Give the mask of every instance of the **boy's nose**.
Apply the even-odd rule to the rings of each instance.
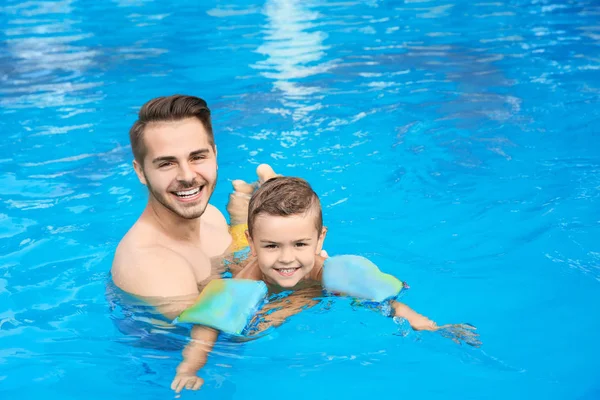
[[[280,263],[287,264],[291,263],[294,261],[294,257],[293,252],[292,250],[288,248],[284,248],[280,254],[279,261]]]

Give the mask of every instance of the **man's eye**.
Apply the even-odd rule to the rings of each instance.
[[[204,155],[199,155],[192,157],[192,161],[196,161],[201,160],[206,158],[206,156]]]
[[[160,163],[159,165],[159,169],[160,168],[166,167],[172,165],[172,163],[170,162],[163,162],[165,163]]]

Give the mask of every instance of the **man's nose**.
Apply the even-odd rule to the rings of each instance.
[[[191,182],[195,179],[195,174],[188,164],[181,164],[179,168],[177,179],[178,181],[187,182]]]

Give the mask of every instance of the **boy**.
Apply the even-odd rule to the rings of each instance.
[[[321,283],[322,278],[324,258],[320,256],[327,231],[323,224],[320,200],[309,184],[304,179],[289,177],[276,177],[267,181],[251,198],[248,213],[248,229],[246,233],[252,256],[248,264],[234,277],[242,279],[263,280],[271,290],[295,290],[316,283]],[[405,318],[414,330],[427,330],[434,331],[447,328],[459,328],[459,326],[446,326],[440,327],[432,320],[414,311],[406,305],[397,301],[392,301],[391,305],[395,317]],[[469,328],[463,324],[462,329]]]
[[[281,323],[288,317],[315,303],[312,299],[318,295],[307,296],[311,288],[321,289],[325,258],[320,256],[327,230],[323,225],[322,214],[319,198],[308,183],[303,179],[290,177],[275,177],[266,181],[252,196],[249,203],[246,237],[250,248],[251,256],[248,262],[233,278],[240,279],[263,281],[271,292],[286,291],[293,291],[296,296],[290,295],[283,306],[277,302],[268,303],[261,313],[272,324]],[[406,319],[414,330],[442,331],[456,341],[462,339],[471,344],[478,345],[477,335],[470,330],[475,328],[466,324],[438,326],[435,322],[413,310],[404,304],[392,299],[390,303],[393,316]],[[175,381],[171,387],[178,392],[183,388],[198,389],[202,381],[195,376],[194,368],[198,367],[197,371],[204,363],[212,345],[208,340],[207,344],[197,346],[202,362],[196,363],[184,359],[177,372],[185,370],[188,381],[183,380]],[[215,330],[208,338],[216,340]],[[190,383],[190,379],[197,383]]]

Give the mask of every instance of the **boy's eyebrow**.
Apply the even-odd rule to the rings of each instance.
[[[310,238],[303,238],[299,239],[293,240],[293,242],[300,242],[309,241],[312,239]],[[260,242],[263,243],[279,243],[279,242],[271,240],[263,239],[261,239]]]

